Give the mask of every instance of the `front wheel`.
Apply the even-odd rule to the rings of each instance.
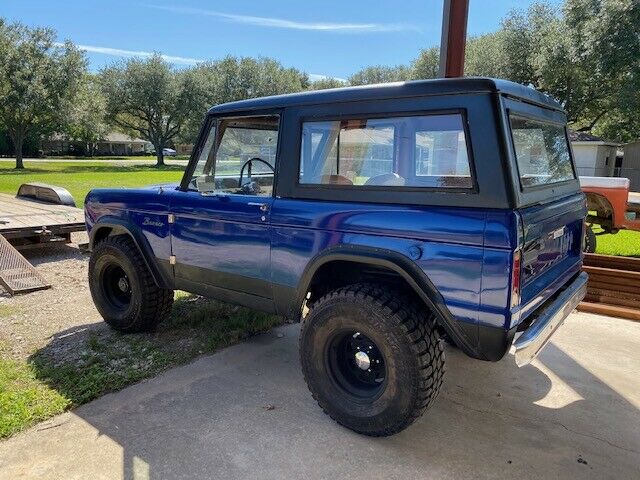
[[[92,252],[89,264],[89,283],[91,294],[97,309],[105,321],[116,330],[124,332],[140,332],[153,330],[170,312],[173,302],[174,294],[173,290],[163,289],[157,286],[137,247],[129,237],[122,235],[109,237],[97,244]]]
[[[313,303],[304,320],[300,337],[300,355],[304,377],[313,396],[324,411],[340,424],[359,433],[374,436],[392,435],[404,429],[420,416],[436,397],[442,384],[444,372],[444,350],[437,333],[433,315],[403,296],[377,285],[357,284],[333,291]]]

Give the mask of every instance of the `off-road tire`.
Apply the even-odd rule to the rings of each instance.
[[[173,290],[158,288],[138,248],[128,236],[122,235],[108,237],[96,245],[92,252],[89,263],[89,284],[92,297],[96,307],[106,323],[116,330],[128,333],[153,331],[161,321],[165,319],[172,307],[174,296]],[[130,287],[128,302],[115,302],[105,286],[105,272],[109,269],[121,269],[126,275],[127,282]]]
[[[332,291],[311,304],[302,324],[299,342],[300,358],[305,380],[313,396],[325,413],[342,425],[356,432],[371,436],[388,436],[403,430],[416,420],[431,404],[439,392],[445,370],[444,350],[436,329],[434,315],[422,305],[418,305],[410,298],[385,286],[374,284],[356,284]],[[336,382],[329,358],[332,339],[341,332],[354,330],[366,336],[374,342],[384,358],[386,373],[384,383],[376,397],[364,399],[353,395]]]
[[[595,253],[597,243],[596,236],[593,230],[592,225],[585,225],[585,230],[584,253]]]

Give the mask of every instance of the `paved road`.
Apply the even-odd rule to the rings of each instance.
[[[507,479],[638,479],[640,470],[640,390],[637,379],[640,368],[640,323],[575,313],[535,363],[519,370],[510,356],[497,364],[469,360],[457,350],[448,350],[448,371],[444,390],[432,409],[413,426],[392,438],[375,439],[357,435],[335,424],[319,410],[308,393],[298,370],[297,325],[288,326],[166,373],[154,379],[107,396],[43,424],[0,444],[0,477],[4,479],[31,478],[106,478],[299,479]]]

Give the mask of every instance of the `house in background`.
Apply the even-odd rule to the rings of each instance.
[[[640,191],[640,139],[636,140],[636,141],[628,143],[623,146],[624,156],[619,165],[616,169],[615,176],[617,176],[629,178],[630,182],[630,190],[636,192]]]
[[[125,134],[117,132],[111,132],[102,141],[98,142],[96,151],[98,155],[141,155],[150,152],[152,148],[152,144],[145,140],[130,137]]]
[[[144,155],[151,151],[152,147],[150,142],[140,139],[134,138],[119,132],[111,132],[103,139],[96,143],[95,155],[111,155],[115,156],[138,155]],[[55,134],[47,139],[42,140],[41,145],[41,150],[44,155],[68,155],[79,156],[86,155],[87,146],[82,143],[71,140],[60,134]]]
[[[175,144],[175,148],[177,155],[191,155],[194,145],[195,144]]]
[[[623,157],[618,155],[619,144],[601,138],[584,132],[569,131],[569,138],[571,143],[578,174],[580,176],[616,176],[616,163],[621,163]]]

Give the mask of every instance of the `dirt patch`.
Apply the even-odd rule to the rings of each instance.
[[[87,242],[87,233],[82,232],[72,234],[72,243],[23,252],[25,256],[53,287],[49,289],[12,297],[0,288],[0,351],[5,358],[25,359],[61,332],[69,338],[68,347],[73,348],[72,344],[84,340],[89,332],[104,332],[108,330],[94,306],[90,293],[87,280],[88,262],[89,255],[78,248],[78,244]]]

